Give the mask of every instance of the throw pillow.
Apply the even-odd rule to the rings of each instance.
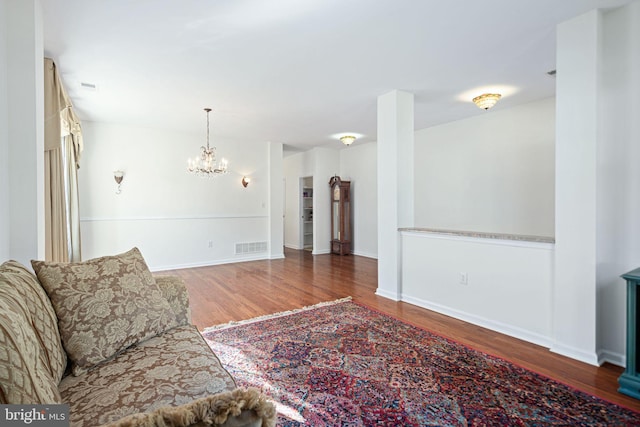
[[[157,335],[175,326],[175,315],[156,284],[139,250],[134,248],[129,251],[115,256],[107,256],[77,263],[64,263],[32,261],[32,265],[41,284],[51,299],[57,316],[63,345],[72,363],[73,375],[79,375],[96,365],[112,357],[132,345]]]

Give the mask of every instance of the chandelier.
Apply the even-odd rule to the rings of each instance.
[[[211,112],[211,108],[203,108],[207,115],[207,122],[206,145],[201,147],[201,152],[199,156],[193,159],[188,159],[188,164],[187,168],[188,172],[204,177],[213,177],[220,175],[227,174],[228,163],[226,159],[222,158],[216,166],[216,148],[209,145],[209,113]]]

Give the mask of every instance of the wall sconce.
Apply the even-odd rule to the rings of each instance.
[[[125,173],[119,170],[118,170],[113,172],[114,175],[114,179],[117,184],[116,194],[120,194],[121,192],[121,183],[123,180],[124,174]]]
[[[251,180],[249,177],[243,176],[242,181],[241,180],[243,187],[245,187],[246,188],[249,184]]]

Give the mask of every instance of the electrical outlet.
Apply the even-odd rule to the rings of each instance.
[[[214,241],[210,240],[208,242],[208,248],[212,248],[213,246],[213,242]]]
[[[463,285],[468,285],[468,276],[466,272],[460,272],[459,277],[459,283]]]

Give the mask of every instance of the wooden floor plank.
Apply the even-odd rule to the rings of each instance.
[[[375,295],[377,284],[377,260],[358,256],[312,255],[307,251],[286,250],[284,260],[256,261],[169,271],[159,274],[174,274],[183,278],[187,284],[194,323],[200,329],[217,324],[289,310],[349,296],[355,301],[484,352],[500,357],[576,388],[630,408],[640,411],[640,401],[617,392],[617,379],[623,369],[608,363],[599,368],[552,353],[546,348],[532,344],[403,302],[397,302]]]

